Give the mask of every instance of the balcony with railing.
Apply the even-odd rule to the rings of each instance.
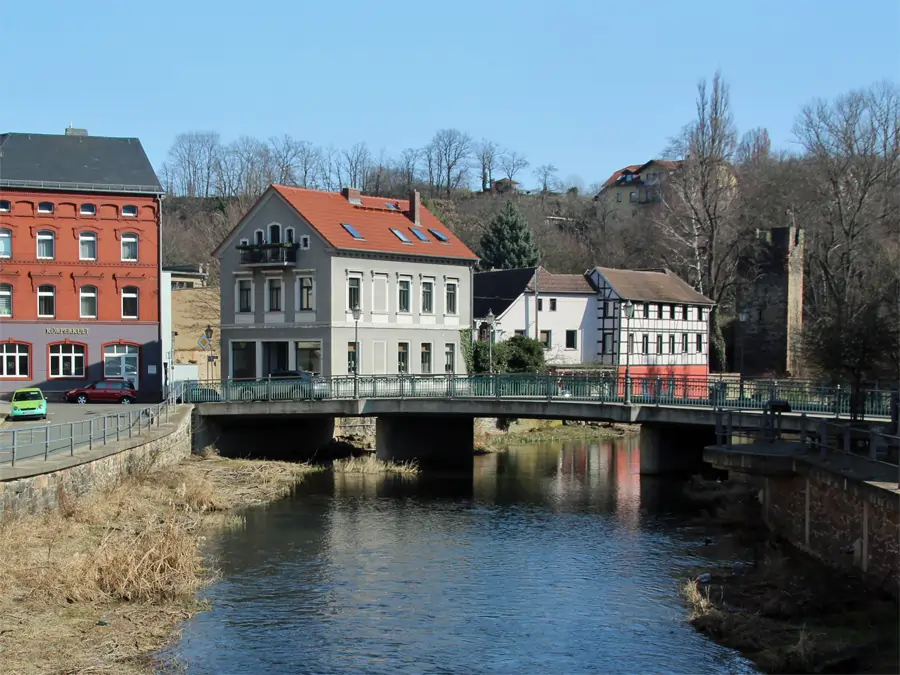
[[[294,265],[297,261],[298,243],[277,243],[275,244],[241,244],[237,248],[240,254],[240,264],[244,266],[269,266],[273,267]]]

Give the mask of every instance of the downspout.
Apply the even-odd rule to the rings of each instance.
[[[158,211],[157,215],[158,223],[157,239],[158,253],[157,273],[158,299],[158,341],[160,348],[160,354],[161,358],[159,366],[160,378],[160,398],[164,400],[163,394],[169,395],[165,389],[167,381],[167,377],[166,356],[163,352],[164,341],[163,338],[163,298],[162,255],[162,210],[163,194],[158,192]],[[171,362],[167,365],[171,367]]]
[[[540,341],[539,320],[539,275],[540,265],[535,268],[534,285],[535,309],[535,340]]]

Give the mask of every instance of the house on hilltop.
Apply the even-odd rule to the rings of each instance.
[[[604,182],[599,193],[595,196],[594,200],[602,202],[608,213],[621,220],[637,216],[641,211],[661,203],[663,190],[667,179],[679,166],[681,162],[657,159],[653,159],[640,165],[630,165],[616,171]]]

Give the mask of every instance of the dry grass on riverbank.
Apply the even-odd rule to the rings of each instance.
[[[200,550],[206,535],[224,528],[241,526],[244,519],[228,510],[235,507],[282,497],[313,468],[294,464],[193,458],[173,467],[127,478],[114,487],[82,499],[65,502],[59,511],[0,522],[0,662],[4,673],[103,673],[127,675],[152,671],[145,657],[167,643],[178,624],[203,607],[196,599],[197,591],[216,576]]]
[[[898,653],[898,624],[897,605],[894,601],[874,597],[855,577],[831,570],[797,552],[768,544],[760,560],[754,567],[713,571],[709,583],[702,584],[692,579],[683,583],[681,591],[691,610],[690,621],[694,627],[727,647],[739,650],[765,672],[780,673],[843,672],[896,672]]]
[[[335,460],[332,465],[332,469],[335,473],[344,474],[362,474],[366,475],[381,474],[395,474],[405,476],[415,476],[421,472],[417,462],[413,461],[407,461],[399,462],[379,460],[373,455]]]

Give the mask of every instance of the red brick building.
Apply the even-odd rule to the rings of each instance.
[[[135,383],[143,399],[154,399],[161,393],[163,370],[160,319],[160,232],[161,186],[138,139],[93,137],[74,129],[62,135],[8,133],[0,136],[0,396],[24,386],[40,386],[47,392],[62,391],[104,377],[126,377]]]

